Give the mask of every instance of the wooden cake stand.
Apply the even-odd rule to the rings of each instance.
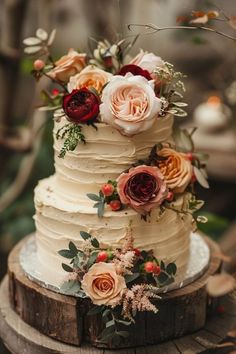
[[[13,250],[10,255],[8,264],[9,276],[4,279],[0,289],[0,335],[5,343],[12,353],[24,352],[25,354],[72,353],[102,353],[102,349],[95,349],[83,342],[88,341],[93,345],[100,346],[96,339],[101,330],[99,317],[93,316],[85,317],[89,305],[87,300],[59,294],[40,286],[26,277],[19,263],[19,252],[26,241],[22,240]],[[220,248],[213,242],[207,239],[211,252],[211,259],[208,270],[198,279],[185,287],[162,294],[162,299],[158,301],[159,314],[142,313],[137,317],[135,325],[130,326],[130,337],[124,341],[124,347],[134,347],[156,343],[171,339],[171,342],[148,347],[147,353],[178,353],[183,352],[176,349],[177,343],[184,348],[185,342],[189,343],[194,342],[195,347],[199,349],[190,353],[200,352],[204,345],[193,340],[193,335],[173,340],[188,333],[192,333],[205,326],[207,313],[212,313],[216,305],[207,295],[205,287],[208,277],[220,271],[221,261],[216,256]],[[220,341],[219,335],[211,334],[207,331],[202,330],[194,335],[202,337],[209,341],[209,335],[212,342]],[[115,352],[128,353],[146,353],[145,347],[138,349],[120,350]],[[206,326],[215,325],[215,318],[208,321]],[[228,321],[228,329],[233,322]],[[80,346],[82,342],[82,348],[75,347],[70,345]]]

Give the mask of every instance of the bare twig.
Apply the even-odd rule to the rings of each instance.
[[[137,24],[133,23],[135,24],[130,24],[128,25],[128,29],[131,30],[133,26],[134,27],[144,27],[148,30],[152,30],[151,31],[144,33],[141,34],[151,34],[159,32],[165,30],[198,30],[198,29],[209,32],[217,34],[234,41],[236,41],[236,37],[229,35],[228,34],[209,27],[197,26],[171,26],[159,27],[153,24]]]

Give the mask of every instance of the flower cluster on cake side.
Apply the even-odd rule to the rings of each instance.
[[[174,70],[173,65],[163,60],[155,54],[141,50],[134,58],[128,57],[127,52],[133,45],[125,38],[114,45],[105,40],[99,42],[91,55],[70,49],[67,54],[54,61],[50,51],[55,35],[55,30],[50,35],[40,28],[35,36],[24,40],[26,53],[39,56],[34,62],[33,76],[38,80],[45,75],[57,85],[51,92],[43,91],[46,104],[39,109],[55,111],[54,118],[59,121],[63,115],[68,122],[57,131],[56,138],[63,140],[63,146],[59,154],[59,158],[65,158],[67,153],[78,148],[80,143],[87,144],[83,128],[86,124],[97,131],[102,123],[111,126],[128,139],[132,139],[136,135],[146,131],[151,131],[152,127],[168,115],[187,116],[184,108],[188,105],[182,101],[185,89],[182,79],[185,75]],[[121,337],[127,337],[128,331],[120,329],[133,323],[137,311],[151,311],[155,313],[159,311],[153,301],[159,297],[160,288],[173,282],[177,271],[175,263],[171,262],[167,264],[156,258],[152,251],[145,251],[134,247],[134,236],[131,224],[127,229],[126,237],[121,247],[117,249],[103,247],[96,238],[84,231],[80,231],[80,236],[84,240],[80,248],[70,241],[68,249],[58,251],[60,255],[70,260],[70,264],[62,264],[63,269],[70,273],[61,289],[65,293],[78,295],[89,298],[94,306],[90,309],[89,314],[101,314],[105,329],[101,332],[101,341],[117,340]],[[208,188],[204,167],[205,167],[204,155],[194,152],[192,137],[194,131],[180,130],[176,128],[176,142],[171,144],[166,142],[155,144],[146,158],[137,161],[126,170],[121,172],[116,180],[109,180],[103,184],[97,194],[86,194],[97,211],[100,219],[108,207],[113,213],[130,207],[146,221],[153,209],[158,209],[161,215],[167,209],[171,209],[180,214],[192,214],[202,206],[203,202],[197,199],[194,186],[196,181]],[[185,201],[181,209],[174,205],[179,196],[183,196]],[[194,222],[205,221],[203,217],[193,217]]]

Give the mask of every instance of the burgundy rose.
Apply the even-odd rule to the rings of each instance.
[[[98,96],[86,88],[82,88],[80,89],[74,89],[70,94],[66,94],[63,98],[63,109],[68,118],[68,120],[76,124],[83,123],[87,123],[87,124],[91,123],[95,121],[99,113],[99,106],[100,102]]]
[[[136,65],[132,64],[128,64],[128,65],[123,66],[118,73],[118,75],[124,76],[128,73],[132,73],[134,76],[138,76],[137,75],[145,77],[148,80],[152,80],[152,78],[150,74],[147,70],[143,69],[140,67]]]
[[[142,165],[130,169],[127,173],[123,173],[118,177],[117,182],[117,188],[120,199],[122,203],[129,206],[142,214],[147,214],[152,209],[160,205],[164,200],[168,192],[164,178],[162,174],[158,168],[154,166],[148,166]]]

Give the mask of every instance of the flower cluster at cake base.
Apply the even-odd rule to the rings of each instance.
[[[61,291],[70,295],[78,295],[82,297],[88,297],[91,301],[91,306],[88,315],[93,315],[97,314],[101,316],[104,328],[100,336],[101,342],[117,341],[129,335],[128,326],[135,322],[135,317],[137,312],[150,311],[154,313],[159,312],[154,299],[159,299],[160,288],[173,282],[177,271],[177,266],[173,262],[166,264],[161,260],[157,259],[151,250],[147,251],[141,250],[134,247],[134,241],[131,228],[127,228],[126,236],[121,248],[113,248],[107,249],[102,247],[97,239],[93,237],[85,231],[81,231],[80,234],[83,240],[79,249],[73,242],[68,243],[70,248],[58,251],[60,255],[70,260],[70,265],[62,263],[63,269],[69,273],[68,277],[61,287]]]

